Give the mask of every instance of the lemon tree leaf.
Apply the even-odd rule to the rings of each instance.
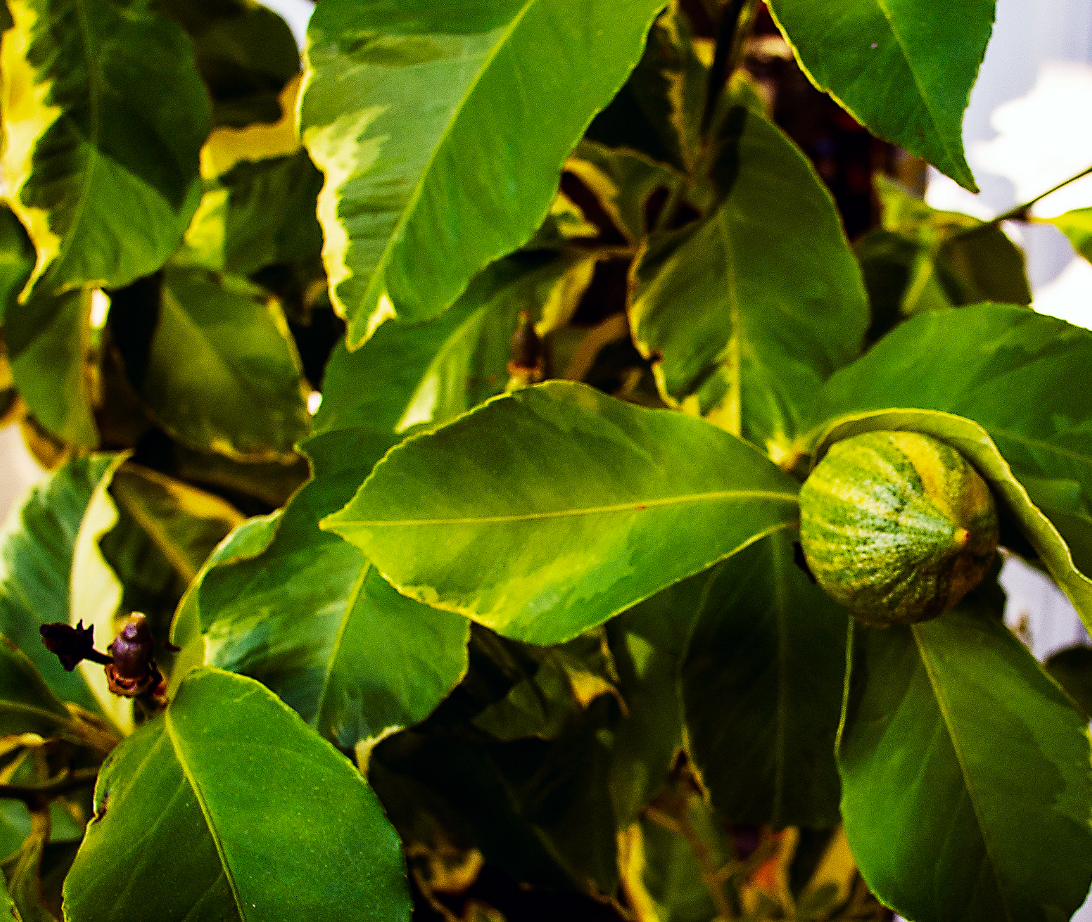
[[[842,813],[850,846],[868,886],[899,914],[923,922],[1067,919],[1083,903],[1092,879],[1092,827],[1088,805],[1092,800],[1092,754],[1086,720],[994,613],[965,604],[933,620],[908,627],[854,628],[854,653],[838,747],[838,761],[843,780]]]
[[[147,723],[114,751],[100,774],[95,794],[95,814],[64,886],[65,918],[75,922],[107,922],[150,917],[166,920],[205,918],[258,922],[302,917],[319,922],[350,917],[370,922],[409,921],[411,905],[399,840],[371,789],[356,768],[267,689],[250,679],[206,667],[190,672],[163,715]]]
[[[188,40],[181,28],[143,3],[102,0],[13,0],[8,4],[15,26],[4,33],[0,53],[4,85],[2,111],[5,141],[1,164],[10,202],[35,244],[38,259],[27,288],[47,294],[83,286],[120,287],[159,268],[181,240],[200,193],[199,153],[210,128],[209,102]]]
[[[625,3],[593,3],[576,11],[564,0],[467,0],[452,8],[421,0],[397,3],[330,0],[317,7],[309,25],[301,125],[305,146],[327,178],[318,205],[325,238],[324,257],[335,306],[348,319],[348,346],[355,349],[388,316],[416,323],[447,309],[482,268],[528,241],[550,210],[564,161],[597,111],[609,101],[640,58],[648,28],[665,0],[629,0]]]
[[[806,73],[817,87],[828,92],[870,131],[917,154],[968,189],[978,191],[963,151],[962,119],[992,31],[996,0],[969,0],[956,6],[933,0],[848,0],[833,17],[827,5],[809,0],[771,0],[770,9]]]
[[[406,440],[385,457],[346,508],[322,523],[358,546],[398,590],[428,604],[467,615],[507,636],[539,643],[564,641],[797,519],[796,483],[751,446],[705,422],[676,412],[642,409],[611,398],[583,385],[551,381],[489,402],[444,427]]]

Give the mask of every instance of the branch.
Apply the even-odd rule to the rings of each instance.
[[[54,779],[41,784],[0,784],[0,798],[21,800],[30,808],[44,799],[49,800],[79,788],[94,784],[99,772],[99,768],[85,768],[68,771]]]
[[[987,223],[993,225],[997,225],[1008,220],[1029,221],[1029,210],[1036,204],[1043,199],[1069,184],[1086,176],[1092,174],[1092,165],[1077,174],[1057,184],[1034,198],[1007,211],[997,216]]]

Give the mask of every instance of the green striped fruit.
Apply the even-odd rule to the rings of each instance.
[[[806,561],[820,586],[861,621],[877,625],[908,624],[929,619],[954,606],[981,581],[993,558],[998,543],[998,518],[993,498],[984,480],[958,451],[931,437],[914,432],[872,431],[834,443],[800,489],[801,543]]]

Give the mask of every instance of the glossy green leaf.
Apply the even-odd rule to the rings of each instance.
[[[855,627],[853,664],[837,754],[843,781],[842,812],[851,849],[869,887],[900,914],[921,922],[1068,919],[1084,900],[1092,880],[1092,775],[1090,743],[1085,719],[1041,669],[1032,656],[993,613],[965,605],[926,623],[880,630]]]
[[[917,317],[892,332],[863,358],[834,375],[824,388],[813,434],[817,436],[836,416],[898,407],[935,410],[972,419],[988,431],[1018,476],[1026,475],[1075,481],[1086,491],[1092,488],[1091,411],[1080,389],[1058,384],[1081,380],[1092,360],[1092,332],[1018,307],[1002,305],[978,305],[953,312]]]
[[[6,314],[4,332],[14,384],[30,410],[45,429],[66,443],[86,449],[98,447],[99,437],[93,413],[95,404],[94,381],[90,363],[90,314],[93,295],[90,290],[77,290],[56,296],[35,294],[27,302],[12,306]]]
[[[1001,509],[1017,526],[1038,555],[1050,574],[1072,601],[1085,624],[1092,630],[1092,579],[1076,567],[1072,553],[1048,515],[1054,510],[1035,506],[1026,488],[984,428],[969,420],[935,411],[892,410],[884,412],[864,413],[843,417],[833,424],[817,447],[815,460],[835,441],[869,430],[911,430],[931,435],[953,446],[969,459],[987,482]]]
[[[809,580],[793,560],[792,533],[779,533],[751,546],[710,571],[682,675],[689,749],[717,811],[731,822],[773,826],[829,827],[838,824],[839,783],[833,753],[843,689],[847,617],[844,611]]]
[[[414,322],[431,318],[455,301],[479,270],[527,241],[551,208],[563,163],[595,113],[609,101],[640,57],[646,32],[664,0],[591,4],[576,17],[565,0],[469,0],[453,10],[420,0],[404,3],[332,0],[319,6],[309,23],[305,90],[301,105],[301,133],[310,155],[327,176],[318,209],[325,236],[324,258],[335,304],[349,322],[348,343],[354,349],[388,316]]]
[[[25,285],[35,265],[35,251],[26,232],[16,216],[6,205],[0,205],[0,328],[4,325],[6,312],[14,305],[17,297]]]
[[[118,459],[107,455],[97,455],[74,460],[29,493],[20,510],[9,518],[0,537],[0,630],[28,657],[54,694],[62,700],[74,703],[94,713],[101,711],[81,672],[65,672],[56,657],[47,651],[41,641],[39,630],[41,623],[68,622],[70,613],[70,575],[78,533],[88,506],[99,484],[110,475]],[[111,638],[98,638],[98,643],[109,642]]]
[[[141,918],[180,922],[184,919],[265,920],[409,920],[410,901],[398,839],[366,781],[347,760],[300,721],[278,698],[255,681],[208,668],[190,672],[162,717],[149,722],[115,751],[100,775],[95,794],[95,816],[64,887],[65,915],[69,922],[111,922]]]
[[[198,69],[212,97],[214,125],[240,127],[255,122],[276,122],[282,114],[278,97],[282,88],[300,71],[300,54],[294,37],[286,22],[273,10],[252,0],[155,0],[154,6],[177,21],[186,31],[193,43]]]
[[[159,268],[179,243],[199,195],[198,156],[210,128],[206,91],[197,72],[190,43],[177,25],[138,2],[113,3],[106,0],[9,0],[15,27],[4,33],[2,47],[4,148],[1,166],[11,203],[37,248],[37,263],[29,285],[46,295],[81,286],[120,287]]]
[[[515,256],[496,263],[480,275],[450,310],[430,322],[415,325],[387,322],[364,346],[350,353],[343,342],[337,346],[327,366],[323,387],[323,401],[313,423],[316,433],[342,428],[359,428],[378,433],[399,433],[419,424],[445,422],[504,390],[509,376],[507,364],[511,358],[511,341],[520,311],[527,310],[546,327],[556,323],[551,318],[571,314],[590,280],[595,260],[585,255],[550,257]]]
[[[387,455],[347,508],[322,523],[360,547],[395,588],[426,603],[465,614],[507,636],[542,644],[567,639],[796,520],[796,483],[748,445],[700,420],[669,411],[652,411],[625,404],[582,385],[557,382],[526,389],[488,403],[447,426],[404,442]]]
[[[1084,645],[1075,645],[1056,652],[1047,659],[1044,664],[1045,669],[1058,683],[1078,706],[1088,719],[1092,721],[1092,647]]]
[[[1089,448],[1092,414],[1079,388],[1060,386],[1059,382],[1080,381],[1092,360],[1092,332],[1019,307],[1003,305],[977,305],[958,311],[918,316],[892,332],[861,359],[834,375],[824,388],[812,435],[818,436],[830,420],[840,415],[894,408],[920,408],[960,415],[981,424],[990,434],[1017,474],[1073,480],[1087,490],[1092,484],[1092,452]]]
[[[384,581],[357,548],[317,527],[318,519],[344,506],[389,442],[351,429],[312,438],[306,448],[315,460],[316,476],[290,502],[264,548],[256,555],[212,567],[203,575],[198,594],[201,624],[206,636],[206,662],[260,679],[323,734],[345,749],[424,719],[466,672],[468,622],[458,615],[433,609],[401,596]]]
[[[42,678],[29,658],[0,633],[0,737],[24,733],[36,733],[49,737],[70,721],[70,714]]]
[[[199,267],[215,271],[249,275],[268,265],[319,258],[323,237],[315,213],[317,197],[323,180],[304,151],[293,154],[238,163],[224,174],[208,182],[200,204],[187,231],[182,250],[171,259],[174,264]]]
[[[1065,234],[1077,252],[1087,260],[1092,261],[1092,208],[1086,208],[1069,211],[1063,214],[1046,220]]]
[[[867,300],[858,266],[847,243],[833,200],[804,156],[779,130],[758,115],[737,107],[731,115],[717,174],[731,176],[714,211],[703,221],[650,239],[634,270],[635,287],[630,313],[635,341],[645,356],[654,358],[657,381],[666,400],[680,401],[696,393],[702,412],[716,408],[727,429],[759,443],[788,448],[810,406],[813,393],[825,378],[858,355],[868,321]]]
[[[173,436],[197,448],[216,451],[239,460],[281,460],[293,457],[293,444],[306,434],[310,420],[305,406],[306,392],[296,350],[281,309],[260,290],[243,279],[233,277],[217,278],[204,272],[174,269],[165,272],[158,324],[143,366],[131,362],[130,377],[152,412]]]
[[[829,93],[870,131],[920,156],[968,189],[978,191],[963,151],[962,119],[992,31],[996,0],[969,0],[957,6],[925,0],[849,0],[833,18],[827,6],[808,0],[772,0],[771,11],[801,65],[816,86]]]

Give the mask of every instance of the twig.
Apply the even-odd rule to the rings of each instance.
[[[0,784],[0,798],[20,800],[32,808],[44,799],[48,800],[79,788],[94,784],[98,775],[98,768],[85,768],[68,771],[57,777],[41,784]]]
[[[1015,207],[991,219],[987,224],[996,225],[1008,220],[1028,221],[1030,209],[1041,200],[1069,184],[1086,176],[1092,174],[1092,165],[1077,174],[1061,182],[1030,200]]]
[[[645,809],[645,816],[650,820],[680,836],[687,842],[701,869],[701,878],[712,898],[719,920],[730,922],[736,918],[734,910],[724,890],[724,876],[709,846],[685,816],[684,812],[679,815],[673,816],[654,806],[648,805]],[[685,812],[685,801],[679,807]]]

